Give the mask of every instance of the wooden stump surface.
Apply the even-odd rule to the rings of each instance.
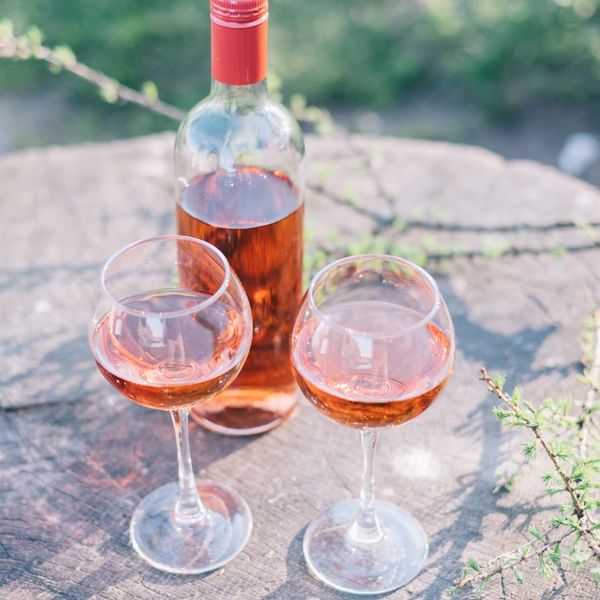
[[[358,433],[329,422],[305,403],[294,420],[264,436],[233,440],[193,428],[190,441],[197,474],[234,486],[251,504],[256,526],[246,551],[223,569],[203,577],[174,576],[153,570],[139,559],[129,545],[128,522],[135,505],[148,491],[177,477],[174,438],[168,415],[140,408],[119,397],[97,373],[86,344],[92,291],[103,261],[120,246],[139,238],[174,230],[171,133],[111,143],[28,150],[0,159],[0,306],[4,322],[0,332],[0,597],[9,599],[92,598],[112,599],[196,598],[217,599],[328,599],[348,597],[327,589],[308,575],[302,556],[302,535],[309,520],[331,503],[358,495],[361,463]],[[378,138],[307,139],[307,249],[321,261],[328,252],[378,250],[429,258],[428,267],[438,280],[456,324],[458,349],[455,376],[439,401],[416,421],[382,436],[376,463],[377,496],[401,505],[420,519],[430,538],[430,557],[422,574],[388,598],[439,598],[460,572],[462,558],[488,559],[527,540],[527,526],[541,522],[539,472],[529,473],[510,494],[494,493],[496,472],[525,441],[521,434],[506,433],[492,415],[493,402],[478,379],[479,366],[509,375],[509,385],[518,382],[533,401],[566,393],[583,393],[574,378],[581,364],[579,335],[587,314],[600,302],[600,251],[596,236],[600,219],[600,192],[537,163],[504,160],[482,149],[447,144]],[[589,576],[570,574],[544,581],[533,568],[525,568],[525,585],[508,584],[507,597],[525,599],[542,597],[584,599],[597,597]],[[485,597],[500,598],[499,587],[494,583]]]

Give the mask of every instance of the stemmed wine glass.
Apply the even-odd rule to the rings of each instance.
[[[252,519],[248,505],[233,489],[207,481],[195,481],[191,462],[188,437],[188,416],[190,408],[208,400],[228,386],[239,372],[248,354],[252,337],[252,320],[248,300],[238,279],[219,250],[207,243],[191,237],[168,235],[138,241],[120,250],[109,259],[102,270],[89,336],[91,350],[101,373],[125,397],[149,408],[170,411],[176,434],[179,482],[163,485],[145,497],[135,509],[130,526],[131,541],[138,554],[154,567],[164,571],[189,574],[213,570],[226,563],[242,550],[251,535]]]
[[[360,499],[340,502],[321,513],[309,525],[304,537],[304,552],[309,570],[326,584],[338,590],[358,594],[382,593],[396,589],[416,576],[427,557],[428,547],[426,535],[418,521],[412,515],[393,504],[374,500],[373,460],[378,433],[384,429],[400,425],[418,416],[430,406],[447,382],[452,372],[455,348],[453,325],[445,303],[434,280],[423,269],[403,259],[385,255],[361,255],[340,259],[321,270],[312,281],[299,311],[293,331],[291,355],[297,381],[308,400],[327,417],[340,424],[360,430],[364,460]]]

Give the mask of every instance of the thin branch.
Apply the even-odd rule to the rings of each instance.
[[[570,496],[573,506],[575,515],[579,522],[581,531],[584,535],[585,540],[596,559],[600,560],[600,545],[596,539],[593,528],[595,523],[590,517],[583,505],[579,493],[575,488],[576,484],[567,474],[560,463],[556,454],[552,451],[543,435],[539,426],[531,422],[526,424],[526,427],[530,429],[549,458],[552,463],[555,470],[563,482],[565,490]],[[504,392],[500,386],[490,377],[485,368],[481,368],[481,372],[480,379],[486,383],[489,391],[492,393],[506,405],[515,413],[519,412],[519,408],[511,396]]]
[[[565,486],[566,491],[569,493],[578,517],[582,517],[585,511],[580,502],[579,496],[574,488],[570,479],[560,464],[555,454],[549,447],[546,441],[542,435],[538,426],[534,424],[527,424],[527,427],[532,431],[550,459],[555,469],[561,478]],[[486,383],[489,391],[515,412],[520,410],[509,394],[505,393],[502,389],[487,372],[483,366],[481,369],[480,379]]]
[[[596,309],[593,314],[594,342],[593,357],[587,376],[589,380],[586,398],[582,406],[582,412],[577,424],[578,428],[579,442],[579,454],[584,459],[586,458],[588,445],[589,431],[586,425],[592,421],[594,403],[596,402],[597,396],[597,384],[600,380],[600,309]]]
[[[521,563],[532,558],[543,555],[546,552],[554,545],[563,541],[568,537],[574,534],[575,530],[567,530],[555,539],[548,541],[541,546],[533,553],[526,552],[539,540],[534,539],[515,550],[503,553],[481,566],[479,571],[463,577],[454,584],[453,588],[457,590],[480,583],[484,583],[493,577],[515,567]],[[549,534],[558,527],[554,526],[543,536],[547,539]],[[519,555],[516,560],[508,560],[515,555]]]
[[[506,592],[505,575],[503,571],[498,575],[500,575],[500,579],[501,597],[502,600],[506,600],[507,597]]]
[[[159,100],[122,84],[99,71],[91,68],[77,60],[70,50],[63,47],[53,49],[43,45],[40,41],[32,41],[31,35],[15,36],[12,32],[12,28],[4,22],[0,42],[0,58],[18,60],[27,60],[31,58],[47,62],[57,68],[64,69],[80,78],[98,86],[104,93],[110,95],[111,100],[119,99],[124,101],[133,103],[174,120],[179,121],[185,117],[185,112]]]

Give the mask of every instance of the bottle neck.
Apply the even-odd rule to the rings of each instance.
[[[232,102],[241,101],[246,102],[254,100],[258,101],[268,94],[266,77],[258,82],[246,85],[230,85],[217,80],[213,77],[211,84],[211,95],[217,95],[222,98]]]
[[[266,15],[263,21],[249,26],[241,24],[211,21],[211,69],[213,82],[217,82],[231,87],[245,87],[258,85],[264,82],[267,74],[268,22]]]

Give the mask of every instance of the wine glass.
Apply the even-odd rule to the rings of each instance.
[[[249,350],[252,337],[252,320],[249,304],[243,288],[221,252],[208,243],[191,237],[168,235],[138,241],[120,250],[109,259],[102,270],[89,336],[91,350],[101,373],[122,395],[148,408],[170,411],[176,435],[179,481],[163,485],[145,497],[135,509],[130,526],[131,542],[138,554],[155,568],[174,573],[196,574],[216,569],[229,561],[241,551],[248,541],[252,527],[252,518],[248,505],[233,489],[204,480],[196,483],[192,468],[188,436],[188,416],[190,408],[208,400],[228,386],[241,369]]]
[[[308,526],[303,543],[304,553],[309,570],[327,585],[341,591],[359,594],[383,593],[396,589],[417,575],[427,557],[428,547],[426,535],[418,521],[410,514],[391,503],[374,500],[373,458],[379,431],[403,424],[419,415],[431,405],[447,382],[452,372],[455,348],[453,325],[445,303],[434,280],[422,269],[406,260],[390,256],[367,254],[341,259],[323,268],[312,280],[299,311],[293,331],[291,353],[296,379],[307,399],[328,418],[343,425],[359,429],[362,437],[363,467],[360,499],[340,502],[321,513]]]

